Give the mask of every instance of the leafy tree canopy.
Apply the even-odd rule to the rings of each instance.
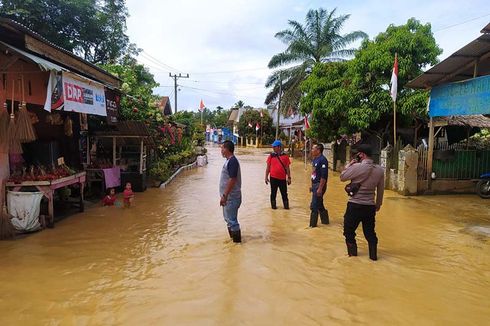
[[[89,61],[97,64],[114,63],[128,53],[134,54],[138,51],[135,46],[129,42],[129,38],[126,34],[126,20],[128,13],[124,0],[1,0],[0,5],[0,15],[10,18],[26,26],[55,44],[71,51]]]

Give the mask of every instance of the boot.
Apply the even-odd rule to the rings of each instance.
[[[273,209],[277,209],[276,200],[271,200],[271,208]]]
[[[284,209],[289,209],[289,201],[287,200],[285,201],[284,201],[283,205],[284,203]]]
[[[318,211],[311,211],[310,216],[310,222],[309,227],[313,227],[312,228],[317,226],[318,218]]]
[[[347,247],[347,250],[349,257],[352,256],[357,256],[357,244],[355,243],[346,243]]]
[[[234,243],[241,243],[241,230],[236,230],[238,231],[231,231],[231,235]]]
[[[229,235],[231,239],[232,237],[232,232],[230,227],[226,228],[228,229],[228,233]]]
[[[322,211],[318,214],[320,214],[321,222],[323,224],[329,224],[329,215],[327,210],[323,211]]]
[[[374,243],[375,244],[369,243],[369,258],[374,261],[378,260],[377,259],[377,245],[378,244]]]

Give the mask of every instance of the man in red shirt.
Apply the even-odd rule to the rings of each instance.
[[[265,182],[267,185],[270,181],[271,189],[270,201],[272,209],[277,209],[276,200],[277,190],[279,187],[285,210],[289,208],[289,204],[287,190],[287,185],[291,185],[290,161],[288,155],[281,151],[282,147],[280,140],[275,140],[272,145],[273,151],[268,157],[265,175]],[[270,174],[270,180],[269,179]]]

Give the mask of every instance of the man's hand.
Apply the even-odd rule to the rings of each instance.
[[[379,211],[381,207],[380,206],[376,206],[376,212],[378,212]]]
[[[223,194],[220,199],[220,206],[225,206],[227,201],[227,196]]]
[[[265,184],[268,185],[269,183],[269,178],[267,177],[265,177]]]
[[[323,192],[321,188],[319,188],[316,193],[317,197],[319,197],[323,196]]]
[[[287,180],[287,184],[290,185],[291,183],[291,177],[288,177]]]

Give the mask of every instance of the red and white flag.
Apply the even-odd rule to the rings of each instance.
[[[201,99],[199,107],[199,111],[203,111],[205,108],[205,106],[202,99]]]
[[[398,69],[398,64],[397,53],[395,53],[395,58],[392,75],[390,85],[391,83],[391,91],[390,89],[391,96],[394,102],[396,102],[397,94],[397,89]]]
[[[252,128],[253,126],[251,122],[249,122],[248,125],[248,127]]]
[[[305,129],[309,129],[310,127],[308,119],[308,117],[309,116],[305,115],[304,120]]]
[[[260,124],[258,123],[256,123],[256,127],[255,128],[257,132],[260,128]]]

